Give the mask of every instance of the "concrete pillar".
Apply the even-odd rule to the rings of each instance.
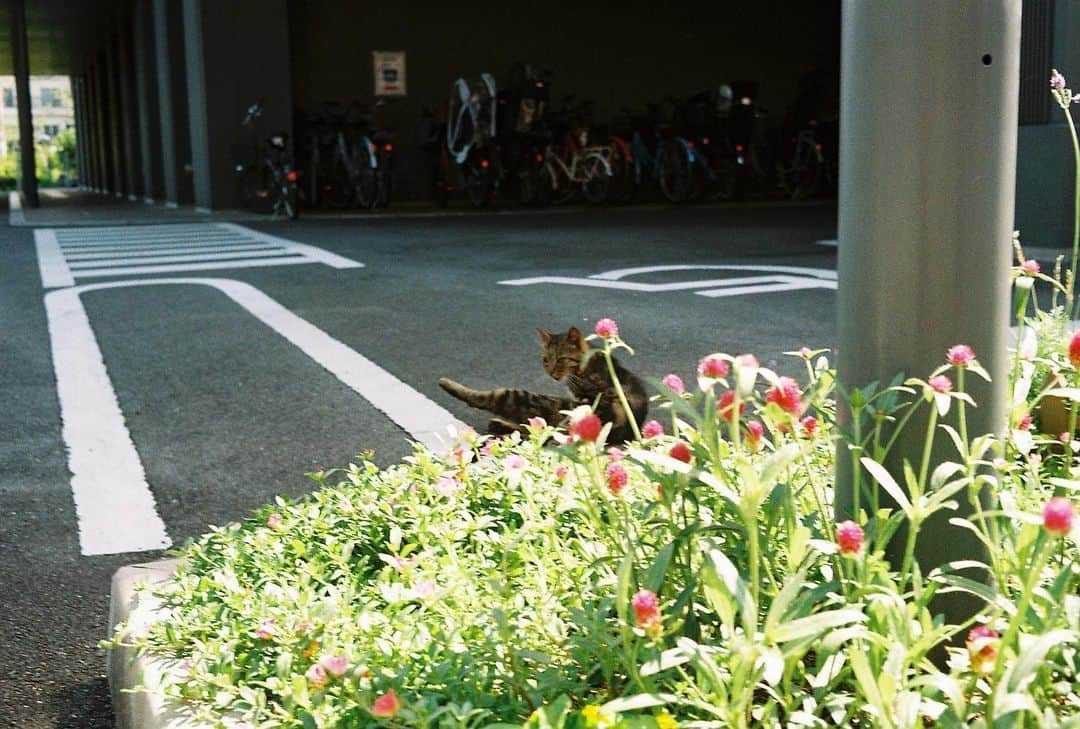
[[[89,126],[87,122],[87,101],[85,75],[72,76],[72,84],[74,95],[78,174],[80,187],[88,187],[92,174],[88,151],[89,147],[88,142]]]
[[[28,207],[38,207],[39,203],[35,163],[35,157],[30,86],[30,72],[24,0],[13,0],[10,6],[11,13],[12,51],[15,79],[20,145],[19,189],[22,193],[22,203]]]
[[[160,127],[162,186],[165,203],[169,206],[189,203],[193,200],[192,181],[188,170],[191,157],[183,24],[180,0],[153,0],[154,42],[159,123]]]
[[[123,124],[123,114],[118,51],[118,33],[114,25],[105,41],[105,58],[104,71],[108,118],[108,135],[110,140],[112,183],[110,190],[117,197],[124,197],[127,192],[125,151]]]
[[[93,80],[96,112],[95,117],[95,124],[97,140],[96,148],[97,162],[100,172],[99,178],[100,182],[99,191],[103,193],[110,193],[114,191],[115,170],[113,164],[111,127],[110,122],[110,108],[105,59],[106,55],[104,49],[98,52],[94,67]]]
[[[154,58],[153,8],[148,2],[135,3],[133,22],[133,45],[136,95],[139,99],[138,110],[142,188],[145,201],[152,202],[156,199],[163,199],[161,149],[159,106]]]
[[[117,17],[117,77],[121,100],[121,112],[120,121],[123,141],[125,186],[125,191],[129,200],[134,201],[141,198],[143,187],[141,156],[141,129],[139,121],[139,102],[135,87],[135,73],[132,37],[133,33],[132,17],[123,13]]]
[[[183,0],[189,107],[196,208],[205,210],[237,206],[235,166],[252,156],[252,130],[240,126],[246,110],[256,100],[265,99],[263,117],[257,122],[256,133],[263,137],[278,131],[292,135],[291,71],[286,0],[236,0],[227,4],[209,0]]]
[[[999,431],[1005,426],[1010,245],[1013,222],[1018,95],[1020,0],[877,0],[845,0],[843,7],[839,193],[838,377],[848,391],[875,381],[886,384],[898,373],[924,378],[944,360],[947,347],[968,343],[994,381],[989,385],[970,373],[965,382],[979,407],[966,410],[969,436]],[[962,507],[922,527],[917,555],[924,574],[936,564],[980,556],[980,545],[970,532],[947,524],[947,518],[971,513],[966,497],[958,499]],[[903,485],[902,459],[910,460],[918,471],[926,430],[926,419],[913,419],[885,465]],[[837,447],[837,518],[850,517],[853,503],[853,470],[847,445]],[[950,595],[934,605],[955,621],[978,606]],[[955,450],[943,432],[936,444],[929,472],[941,461],[955,459]],[[851,427],[851,413],[841,408],[841,425]],[[945,421],[956,426],[956,407]],[[902,550],[903,534],[892,542]]]

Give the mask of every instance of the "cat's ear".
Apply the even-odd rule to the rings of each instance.
[[[543,344],[548,344],[553,336],[550,332],[540,328],[535,328]]]
[[[566,340],[573,345],[582,346],[583,344],[582,334],[575,326],[571,326],[566,335]]]

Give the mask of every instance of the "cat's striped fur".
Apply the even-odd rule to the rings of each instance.
[[[604,357],[598,354],[588,357],[583,367],[582,361],[590,346],[576,327],[571,327],[566,333],[554,333],[538,328],[542,346],[542,362],[545,370],[553,379],[567,382],[572,398],[536,394],[522,389],[501,388],[483,391],[471,389],[447,378],[440,379],[439,384],[445,391],[473,407],[493,413],[496,417],[489,423],[489,431],[501,434],[518,430],[530,417],[542,417],[550,424],[561,424],[565,417],[563,413],[582,404],[592,405],[601,420],[613,424],[609,439],[613,442],[627,441],[633,437],[633,430],[616,393]],[[636,422],[642,423],[647,413],[648,396],[640,379],[613,359],[614,368]]]

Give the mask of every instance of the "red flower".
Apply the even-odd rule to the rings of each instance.
[[[1071,337],[1068,350],[1070,361],[1074,367],[1080,369],[1080,330]]]
[[[1033,423],[1032,416],[1029,414],[1024,414],[1019,420],[1017,424],[1017,429],[1024,431],[1029,430]]]
[[[729,372],[729,366],[726,361],[717,356],[711,355],[702,360],[698,366],[698,373],[703,376],[715,379],[726,377]]]
[[[777,383],[765,393],[765,401],[777,404],[783,410],[792,415],[798,415],[802,409],[801,393],[798,384],[789,377],[780,377]]]
[[[677,394],[681,394],[685,393],[685,386],[683,380],[678,376],[674,374],[668,374],[662,378],[661,383]]]
[[[721,396],[718,403],[717,408],[720,415],[724,420],[731,421],[734,415],[734,408],[735,392],[731,390],[726,390]],[[740,402],[738,413],[740,417],[744,412],[746,407],[745,402]]]
[[[838,525],[836,531],[836,540],[841,554],[849,556],[857,555],[861,551],[863,543],[864,535],[863,529],[855,522],[850,520],[846,520]]]
[[[660,609],[657,595],[651,591],[647,590],[640,590],[632,598],[632,607],[634,611],[636,624],[641,627],[648,629],[659,624],[660,620]]]
[[[652,438],[662,436],[664,433],[664,429],[662,424],[655,420],[650,420],[643,425],[641,432],[644,438]]]
[[[764,427],[760,421],[756,420],[750,420],[746,425],[746,441],[748,446],[753,450],[757,450],[760,445],[761,440],[764,434]]]
[[[931,389],[938,393],[948,393],[952,391],[952,383],[946,375],[939,375],[931,378],[928,383]]]
[[[1068,499],[1061,497],[1055,497],[1050,499],[1044,507],[1042,514],[1044,528],[1053,535],[1065,535],[1071,531],[1075,514],[1074,507]]]
[[[803,431],[807,437],[813,437],[816,432],[818,422],[814,416],[807,416],[800,421]]]
[[[593,413],[589,413],[574,421],[571,421],[569,428],[570,435],[591,442],[595,442],[599,436],[603,426],[601,421],[598,416]]]
[[[958,367],[967,367],[975,361],[975,354],[970,346],[963,344],[959,344],[949,348],[946,354],[946,359],[949,364]]]
[[[608,338],[618,336],[619,330],[615,321],[609,318],[605,318],[598,321],[595,326],[595,332],[599,337]]]
[[[680,441],[673,445],[668,454],[671,457],[685,463],[690,463],[692,459],[692,454],[687,445],[684,442]]]
[[[618,496],[625,488],[628,482],[628,474],[620,463],[611,463],[607,468],[605,472],[608,487],[613,495]]]
[[[384,694],[375,699],[372,706],[371,715],[378,718],[391,718],[400,710],[402,705],[392,688]]]
[[[987,625],[977,625],[969,633],[966,644],[972,669],[977,673],[981,675],[989,674],[995,667],[998,654],[999,634]]]

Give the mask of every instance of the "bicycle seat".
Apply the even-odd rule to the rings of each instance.
[[[284,132],[278,132],[270,136],[267,141],[270,146],[276,149],[283,149],[286,147],[288,139],[288,134]]]

